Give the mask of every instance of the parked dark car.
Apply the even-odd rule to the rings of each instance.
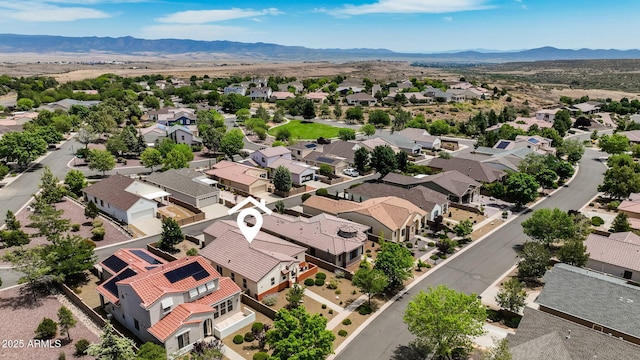
[[[318,138],[317,139],[317,143],[320,144],[329,144],[331,143],[331,139],[325,139],[324,137],[320,137]]]

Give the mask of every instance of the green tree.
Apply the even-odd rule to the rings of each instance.
[[[407,171],[409,164],[408,154],[404,151],[400,151],[396,153],[396,157],[397,167],[399,171],[405,172]]]
[[[545,156],[535,153],[531,153],[526,155],[524,159],[518,164],[518,172],[525,173],[534,176],[546,169],[549,169],[548,164]]]
[[[286,205],[285,204],[282,200],[279,200],[275,202],[274,209],[277,213],[282,214],[284,213],[286,209]]]
[[[302,114],[303,118],[307,120],[314,119],[316,116],[316,110],[315,103],[310,99],[305,99],[305,100],[302,107]]]
[[[559,133],[560,137],[564,137],[567,131],[571,128],[572,124],[570,114],[568,110],[559,110],[555,115],[553,127]]]
[[[404,315],[404,321],[408,326],[410,332],[417,337],[414,343],[418,348],[427,350],[434,355],[434,359],[451,359],[454,354],[467,354],[472,350],[473,338],[484,334],[483,326],[486,319],[486,310],[475,294],[468,295],[451,289],[443,285],[434,288],[429,288],[427,292],[421,291],[410,301]]]
[[[388,112],[381,110],[374,110],[369,113],[369,118],[368,123],[374,125],[374,126],[379,128],[389,126],[391,122],[390,116],[389,116]]]
[[[565,242],[559,250],[557,255],[559,260],[564,263],[575,266],[580,267],[584,267],[589,259],[589,254],[585,245],[583,239],[572,239]]]
[[[266,109],[261,105],[257,108],[255,116],[258,118],[259,118],[266,122],[270,119],[270,117]]]
[[[372,268],[366,261],[365,266],[361,266],[354,274],[352,280],[352,284],[360,289],[363,294],[367,294],[369,307],[371,305],[371,297],[376,294],[381,293],[388,285],[388,278],[381,270]]]
[[[74,278],[81,278],[86,272],[92,268],[97,260],[97,257],[94,252],[95,247],[95,243],[87,239],[77,236],[66,235],[58,240],[53,244],[45,246],[43,250],[44,259],[47,263],[50,270],[49,274],[59,281],[64,281]]]
[[[158,244],[158,247],[163,250],[171,252],[175,252],[176,250],[175,246],[181,242],[184,238],[182,231],[176,220],[168,216],[162,223],[162,231],[160,240]]]
[[[85,217],[87,217],[93,220],[94,219],[99,215],[99,210],[97,206],[93,201],[89,201],[86,207],[85,208],[84,213]]]
[[[512,360],[513,358],[509,348],[509,346],[507,338],[503,338],[495,342],[495,346],[492,348],[484,355],[483,360]]]
[[[613,220],[611,229],[614,233],[631,231],[631,227],[628,218],[627,214],[622,212],[619,212]]]
[[[305,287],[296,283],[286,292],[286,299],[288,303],[287,308],[291,310],[300,306],[300,302],[304,297]]]
[[[522,207],[523,205],[536,199],[538,195],[538,191],[539,185],[533,176],[523,173],[513,173],[505,181],[505,194],[507,198],[515,203],[518,207]]]
[[[78,170],[72,169],[67,173],[65,177],[64,184],[68,186],[69,191],[77,196],[82,196],[82,189],[87,186],[87,181],[84,173]]]
[[[67,335],[68,341],[71,341],[70,333],[70,329],[76,326],[77,322],[72,313],[67,307],[61,306],[57,313],[58,319],[58,323],[60,330],[60,335]]]
[[[360,129],[360,131],[364,133],[367,136],[371,136],[375,134],[376,130],[375,126],[374,126],[371,124],[364,124]]]
[[[224,132],[219,128],[210,127],[206,127],[200,134],[202,138],[203,144],[208,150],[213,151],[217,151],[220,146],[221,142]]]
[[[445,135],[451,132],[449,124],[444,120],[435,120],[429,127],[429,133],[430,133],[435,136]]]
[[[240,109],[249,109],[251,104],[251,99],[248,97],[233,93],[227,95],[223,97],[221,107],[225,113],[236,113]]]
[[[321,164],[319,168],[319,173],[324,176],[329,176],[333,175],[333,170],[330,165],[326,164]]]
[[[376,146],[371,154],[370,164],[380,175],[380,179],[384,178],[388,173],[393,171],[397,169],[397,166],[395,154],[391,147],[379,145],[380,146]]]
[[[338,121],[342,116],[343,114],[342,108],[339,103],[336,103],[334,106],[333,113],[335,116]]]
[[[355,140],[356,136],[355,130],[346,128],[343,128],[338,131],[338,138],[343,141],[354,140]]]
[[[168,138],[164,138],[160,141],[159,141],[155,147],[162,155],[164,157],[172,150],[175,148],[176,144],[172,139]]]
[[[572,175],[573,177],[574,171],[575,171],[573,167],[570,163],[566,161],[562,161],[557,166],[555,171],[559,178],[559,179],[564,180],[569,179]]]
[[[28,131],[22,132],[11,132],[4,134],[0,140],[0,158],[4,158],[6,162],[17,162],[20,167],[24,167],[31,162],[47,152],[48,143],[39,135]]]
[[[629,166],[615,166],[609,168],[605,171],[603,183],[598,186],[598,191],[604,192],[608,196],[618,199],[628,198],[631,193],[640,192],[640,174],[633,168]]]
[[[468,219],[466,219],[461,221],[457,224],[456,225],[453,230],[456,235],[460,237],[463,237],[469,235],[473,230],[473,223]]]
[[[150,342],[146,342],[141,345],[136,355],[135,360],[167,360],[166,350],[163,346]]]
[[[298,359],[302,360],[325,359],[327,355],[332,354],[332,347],[335,336],[331,331],[326,329],[327,319],[317,314],[309,314],[303,306],[291,310],[283,309],[278,311],[274,320],[274,327],[267,332],[267,342],[272,350],[272,357],[275,359]]]
[[[629,144],[629,140],[626,136],[618,134],[614,134],[610,135],[605,134],[600,137],[599,141],[599,145],[602,150],[610,154],[619,154],[629,150],[630,146]]]
[[[543,169],[543,170],[534,176],[536,180],[543,189],[546,189],[553,188],[556,183],[557,178],[558,180],[558,175],[553,170],[549,169]]]
[[[5,223],[7,230],[11,231],[20,230],[21,228],[21,224],[19,220],[18,221],[15,215],[11,210],[7,210]]]
[[[38,294],[37,290],[40,285],[48,283],[52,280],[49,275],[50,269],[42,255],[43,249],[42,245],[37,247],[25,249],[26,248],[21,248],[8,253],[3,258],[4,260],[12,264],[13,270],[22,275],[18,280],[18,284],[27,284],[31,291],[34,301],[37,299]]]
[[[518,271],[518,278],[527,281],[535,281],[544,275],[551,259],[551,255],[548,249],[540,242],[534,242],[526,241],[519,254],[520,260],[517,265]]]
[[[576,232],[576,228],[572,217],[567,213],[557,208],[552,209],[545,208],[534,211],[528,219],[522,222],[523,232],[527,235],[549,248],[551,244],[558,242],[563,242],[573,237]]]
[[[388,277],[388,288],[393,289],[399,286],[412,275],[411,270],[414,265],[414,259],[411,251],[402,244],[394,242],[386,241],[381,243],[381,246],[374,267],[374,269],[382,271]]]
[[[35,107],[35,104],[33,100],[28,98],[21,98],[17,100],[17,105],[16,103],[17,110],[22,111],[26,111],[30,110]]]
[[[248,108],[244,108],[237,111],[236,112],[236,118],[238,122],[243,122],[249,119],[251,116],[250,110]]]
[[[366,147],[359,147],[354,153],[354,164],[357,170],[361,173],[365,173],[368,169],[370,158],[370,154]]]
[[[120,136],[112,136],[107,140],[106,145],[106,150],[110,152],[113,156],[119,156],[127,152],[129,149],[123,140]]]
[[[54,338],[57,332],[57,328],[58,324],[50,318],[45,317],[39,325],[35,331],[35,338],[41,340],[51,339]]]
[[[287,168],[283,166],[279,166],[274,172],[273,181],[274,186],[277,191],[287,192],[291,190],[292,186],[291,172]]]
[[[46,204],[54,204],[62,200],[65,193],[64,189],[59,183],[59,179],[53,175],[51,169],[47,166],[45,166],[43,173],[41,176],[41,182],[39,185],[41,192],[38,194]]]
[[[232,129],[221,137],[220,150],[224,153],[230,158],[233,158],[233,155],[238,154],[244,145],[244,136],[240,129]]]
[[[142,164],[146,167],[150,167],[153,173],[154,166],[158,166],[162,164],[163,160],[162,155],[159,150],[150,147],[146,149],[141,153],[140,158]]]
[[[577,163],[582,157],[585,151],[583,143],[577,139],[567,139],[569,140],[564,140],[562,145],[558,149],[558,155],[566,155],[569,162],[573,164]]]
[[[89,169],[94,170],[102,171],[103,178],[106,175],[106,171],[112,170],[116,164],[116,160],[114,156],[109,152],[105,150],[95,149],[89,151]]]
[[[69,230],[70,226],[70,220],[62,218],[64,211],[62,210],[57,210],[52,206],[47,204],[41,205],[43,206],[36,205],[34,211],[29,216],[29,218],[32,222],[30,226],[38,229],[38,236],[44,236],[49,242],[54,243],[61,238],[62,234]]]
[[[356,107],[347,109],[345,116],[345,118],[348,122],[352,123],[353,122],[359,122],[363,121],[364,117],[363,111],[361,107],[357,106]]]
[[[514,313],[519,313],[522,308],[527,304],[525,302],[527,294],[522,283],[516,278],[511,278],[503,283],[497,295],[495,296],[495,300],[500,307]]]
[[[107,322],[103,328],[100,338],[100,343],[95,344],[91,344],[87,350],[87,354],[94,357],[98,360],[126,360],[135,358],[134,343],[131,339],[121,337],[116,334],[114,329],[110,322]]]
[[[172,169],[176,169],[187,168],[189,165],[187,158],[183,152],[176,148],[172,149],[166,156],[163,161],[163,170]]]

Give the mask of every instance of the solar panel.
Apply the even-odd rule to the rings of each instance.
[[[127,263],[118,257],[114,255],[112,255],[103,261],[103,264],[111,270],[113,270],[113,273],[116,273],[120,271],[127,266]]]
[[[306,144],[305,147],[308,148],[315,148],[316,146],[316,144],[310,143],[308,144]]]
[[[119,297],[118,290],[116,284],[117,282],[131,277],[136,275],[136,272],[133,270],[128,268],[125,270],[121,272],[123,273],[118,274],[110,279],[102,286],[116,297]]]
[[[205,278],[209,276],[209,273],[197,262],[189,264],[168,272],[164,274],[167,279],[170,283],[175,283],[184,279],[192,275],[195,280],[200,280]]]
[[[496,148],[501,149],[505,149],[509,144],[509,142],[503,141],[501,142],[500,142]]]
[[[540,142],[536,139],[534,138],[529,138],[528,141],[534,144],[538,144]]]
[[[325,157],[318,157],[317,160],[318,161],[325,163],[331,163],[335,160],[334,159]]]
[[[158,264],[162,264],[162,262],[155,258],[145,251],[143,250],[137,249],[133,249],[135,250],[130,250],[133,254],[142,259],[148,263],[154,265]]]

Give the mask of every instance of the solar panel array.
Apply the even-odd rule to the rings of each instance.
[[[158,264],[162,264],[162,262],[152,256],[148,253],[143,250],[137,249],[133,249],[135,250],[130,250],[133,254],[142,259],[148,263],[154,265]]]
[[[535,138],[529,138],[528,141],[534,144],[538,144],[539,142],[540,141]]]
[[[196,280],[202,280],[210,275],[198,262],[194,262],[168,272],[164,274],[168,281],[173,284],[191,276]]]
[[[103,286],[106,290],[113,294],[115,297],[119,297],[118,290],[116,283],[119,281],[129,278],[136,275],[137,273],[133,270],[129,268],[125,269],[127,270],[122,271],[122,273],[118,274],[115,276],[109,279]]]
[[[127,263],[115,255],[112,255],[103,261],[103,264],[110,269],[115,273],[119,272],[120,271],[128,265]]]
[[[306,144],[305,147],[308,148],[315,148],[316,146],[316,144],[310,143],[308,144]]]
[[[334,162],[335,159],[326,157],[318,157],[317,160],[318,161],[325,163],[330,163]]]
[[[501,141],[496,148],[501,149],[505,149],[509,144],[509,142],[503,141]]]

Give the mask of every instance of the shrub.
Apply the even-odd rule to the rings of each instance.
[[[329,314],[333,314],[334,313],[333,309],[329,309],[328,312]]]
[[[315,277],[316,279],[320,279],[325,280],[326,278],[326,274],[322,272],[317,272],[319,273],[316,273]]]
[[[238,344],[238,345],[243,343],[244,341],[244,339],[242,335],[239,334],[234,336],[232,341],[233,341],[234,344]]]
[[[315,278],[315,282],[314,282],[316,286],[323,286],[325,282],[324,279],[317,278],[316,280]]]
[[[365,252],[367,253],[371,253],[371,249],[367,249]]]
[[[251,330],[253,333],[257,333],[263,330],[264,326],[264,324],[260,322],[254,322],[252,325]]]
[[[198,254],[198,250],[195,248],[191,248],[187,250],[186,253],[187,256],[196,256]]]
[[[322,309],[326,309],[327,307],[327,305],[326,304],[322,304],[321,307]]]
[[[338,335],[342,337],[346,337],[348,333],[346,332],[348,331],[341,329],[343,330],[339,330]]]
[[[266,352],[257,352],[257,353],[253,355],[253,360],[266,360],[270,357],[269,356]]]
[[[439,258],[439,256],[435,254],[434,254],[430,256],[430,259],[433,260],[438,260]]]
[[[313,286],[315,283],[314,279],[310,278],[306,278],[308,279],[305,279],[304,284],[306,286]]]
[[[406,242],[405,244],[407,248],[411,249],[412,247],[413,249],[413,244],[410,242]]]
[[[66,360],[66,354],[64,352],[60,352],[58,356],[58,360]]]
[[[604,224],[604,220],[600,217],[599,216],[595,216],[591,218],[591,224],[594,226],[599,226]]]
[[[4,243],[5,247],[19,246],[28,244],[30,241],[29,235],[22,230],[18,229],[19,230],[0,230],[0,240]]]
[[[509,327],[513,328],[517,328],[518,327],[521,320],[521,318],[520,316],[516,316],[508,319],[505,319],[504,324]]]
[[[339,284],[337,279],[333,278],[332,278],[327,285],[327,288],[330,289],[337,289]]]
[[[302,195],[301,198],[302,202],[306,201],[307,199],[311,197],[311,194],[307,193],[306,193]]]
[[[34,338],[44,340],[48,339],[52,339],[56,335],[57,329],[57,323],[51,319],[45,317],[39,325],[35,331],[36,336]]]
[[[246,332],[244,335],[244,341],[247,342],[253,342],[255,339],[255,337],[253,333],[251,332]]]
[[[341,290],[339,289],[337,289],[333,292],[337,295],[340,295],[341,294]]]
[[[349,318],[345,318],[342,322],[342,324],[346,326],[346,325],[350,325],[352,322]]]
[[[356,295],[357,293],[357,291],[356,290],[352,290],[352,295]]]
[[[425,265],[425,269],[426,268],[428,269],[432,267],[432,265],[428,263]]]
[[[612,210],[617,210],[620,204],[620,201],[616,201],[611,201],[607,206],[608,209],[614,211]]]
[[[328,192],[327,189],[323,188],[320,188],[316,190],[315,194],[319,196],[328,196]]]
[[[277,294],[271,294],[266,296],[265,296],[262,301],[263,303],[264,304],[268,306],[274,306],[277,301]]]
[[[435,247],[435,242],[428,242],[427,246],[428,245],[430,247]]]
[[[81,225],[77,223],[73,223],[75,224],[71,224],[71,230],[74,232],[76,232],[80,230]]]
[[[445,254],[441,254],[439,255],[440,259],[447,259],[447,255]]]
[[[96,227],[91,230],[92,235],[92,239],[95,241],[100,241],[104,239],[105,233],[105,229],[102,227]]]
[[[94,228],[101,227],[103,224],[104,223],[100,220],[94,220],[92,223],[92,227]]]
[[[359,314],[362,315],[367,315],[371,313],[372,313],[372,309],[367,303],[360,305],[357,309]]]

